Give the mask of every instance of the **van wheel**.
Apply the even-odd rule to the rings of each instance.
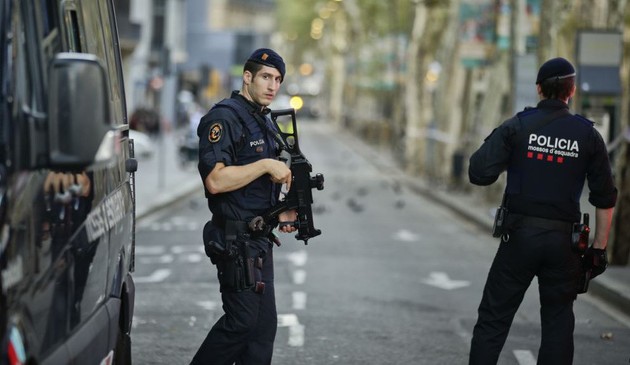
[[[116,346],[114,354],[114,365],[132,365],[131,352],[131,341],[130,334],[126,333],[120,329],[119,330]]]

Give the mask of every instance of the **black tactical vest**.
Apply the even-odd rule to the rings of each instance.
[[[218,103],[211,109],[220,108],[226,108],[232,111],[243,129],[242,142],[237,150],[234,165],[239,166],[246,165],[265,158],[277,158],[279,147],[272,134],[278,132],[274,124],[265,115],[247,110],[242,103],[233,98],[228,98]],[[223,219],[229,219],[247,221],[256,216],[261,214],[277,204],[280,186],[271,181],[269,175],[265,174],[243,187],[237,190],[209,197],[209,207],[213,213],[221,215]]]
[[[573,222],[580,221],[580,199],[585,181],[588,163],[593,150],[593,123],[582,117],[569,114],[556,118],[533,130],[527,130],[527,126],[539,118],[543,118],[546,114],[555,111],[543,110],[534,108],[517,114],[523,133],[518,133],[512,143],[512,154],[508,169],[507,183],[508,205],[510,212],[527,215]]]

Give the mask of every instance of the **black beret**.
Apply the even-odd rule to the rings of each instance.
[[[564,78],[575,76],[576,74],[574,66],[567,60],[563,58],[559,57],[548,60],[540,67],[535,84],[539,84],[548,79],[553,78],[563,79]]]
[[[249,61],[261,64],[270,67],[276,68],[280,73],[283,81],[285,74],[285,64],[281,56],[274,51],[270,49],[266,48],[261,48],[254,51],[250,56],[248,60]]]

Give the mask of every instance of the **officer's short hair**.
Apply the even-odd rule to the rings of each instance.
[[[544,97],[548,99],[553,99],[564,100],[570,97],[574,86],[575,86],[575,76],[571,76],[573,77],[569,77],[558,79],[554,78],[548,79],[543,81],[539,84],[541,88],[541,92]]]
[[[263,65],[259,63],[251,61],[247,61],[244,66],[244,71],[249,71],[254,76],[262,69]]]

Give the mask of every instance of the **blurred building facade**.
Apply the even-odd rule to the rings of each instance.
[[[186,5],[186,39],[187,61],[181,66],[180,83],[181,89],[189,92],[193,99],[206,109],[214,102],[228,95],[231,90],[240,88],[240,78],[244,61],[255,48],[269,46],[276,25],[275,8],[276,0],[187,0]]]
[[[119,31],[120,42],[123,58],[123,63],[128,114],[130,119],[137,110],[152,110],[161,116],[162,124],[167,127],[176,120],[176,99],[178,88],[179,65],[186,61],[185,35],[185,10],[186,2],[182,0],[114,0]]]
[[[136,111],[153,110],[160,115],[164,126],[173,127],[185,122],[194,105],[198,104],[205,109],[221,98],[227,96],[231,90],[240,88],[240,78],[243,62],[255,48],[269,46],[276,25],[275,0],[114,0],[117,14],[124,70],[127,104],[130,119]]]

